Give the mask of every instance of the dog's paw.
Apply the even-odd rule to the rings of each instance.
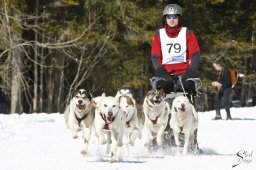
[[[145,143],[144,146],[144,147],[148,147],[146,148],[150,147],[150,144],[149,143]]]
[[[100,138],[100,144],[103,145],[107,143],[107,140],[104,138]]]
[[[77,139],[78,138],[78,134],[76,133],[77,134],[72,134],[73,139]]]
[[[111,156],[109,162],[111,163],[115,163],[117,160],[115,155],[112,151],[111,153]]]
[[[105,145],[107,142],[108,141],[105,140],[101,141],[101,145]]]
[[[85,156],[88,154],[86,150],[81,150],[81,154]]]
[[[113,163],[118,162],[114,159],[110,159],[109,162],[109,163]]]
[[[134,142],[132,141],[130,141],[130,146],[134,146]]]
[[[118,147],[122,147],[123,145],[123,143],[121,139],[118,143]]]

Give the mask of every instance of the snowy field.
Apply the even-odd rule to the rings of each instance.
[[[112,169],[129,170],[195,170],[199,169],[204,170],[221,170],[256,169],[256,107],[248,108],[231,108],[231,112],[233,120],[225,120],[213,121],[212,119],[215,115],[215,111],[205,112],[199,112],[199,124],[198,137],[199,147],[203,150],[203,154],[199,155],[189,155],[185,156],[179,155],[168,155],[160,151],[156,153],[149,153],[143,146],[144,142],[143,138],[136,141],[135,146],[131,148],[129,157],[124,157],[124,148],[118,148],[119,161],[112,164],[108,162],[108,155],[104,156],[104,152],[102,149],[102,156],[96,153],[96,146],[92,139],[89,148],[90,155],[85,157],[80,154],[82,143],[81,135],[78,139],[72,139],[70,132],[65,125],[63,115],[58,113],[50,114],[38,114],[6,115],[0,114],[0,170],[92,170],[97,169],[112,170]],[[222,117],[225,118],[225,113],[222,109]],[[233,165],[237,165],[236,167],[232,168]]]

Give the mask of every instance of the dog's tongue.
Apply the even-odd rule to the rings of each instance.
[[[185,105],[183,104],[182,103],[181,108],[180,110],[184,112],[185,112]]]
[[[77,105],[78,109],[81,111],[83,111],[85,109],[85,105]]]
[[[112,116],[108,116],[107,119],[108,121],[112,121],[113,119],[113,117]]]
[[[158,100],[154,100],[154,104],[157,105],[161,104],[160,103],[160,101]]]
[[[184,112],[185,112],[185,107],[182,107],[180,110]]]

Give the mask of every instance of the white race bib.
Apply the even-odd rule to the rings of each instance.
[[[186,48],[187,50],[186,43],[186,32],[187,28],[183,26],[177,37],[176,38],[172,38],[168,37],[164,28],[163,28],[159,30],[160,34],[161,45],[162,53],[162,64],[170,64],[181,63],[186,62]]]

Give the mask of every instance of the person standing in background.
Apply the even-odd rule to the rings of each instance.
[[[231,120],[232,118],[230,112],[230,97],[232,90],[232,85],[229,72],[229,69],[225,67],[219,62],[214,62],[213,65],[214,69],[218,72],[218,76],[217,80],[212,82],[212,86],[216,88],[217,88],[217,93],[215,94],[214,101],[214,107],[216,111],[216,115],[214,119],[215,120],[216,120],[222,119],[221,112],[220,114],[221,105],[221,101],[222,97],[224,100],[223,104],[226,111],[226,118],[227,120]]]

